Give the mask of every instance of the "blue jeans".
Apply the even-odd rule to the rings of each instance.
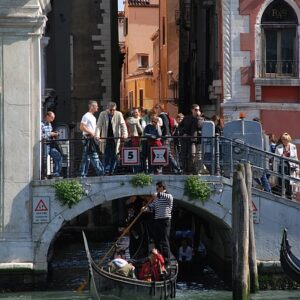
[[[260,177],[262,178],[254,178],[256,182],[262,186],[264,190],[265,191],[271,193],[272,191],[271,186],[268,180],[266,173],[262,173],[264,174]]]
[[[98,176],[103,175],[104,173],[103,166],[96,151],[91,151],[89,148],[88,140],[83,140],[83,150],[82,157],[79,170],[80,176],[85,177],[87,176],[90,163],[91,162],[94,168],[97,175]]]
[[[46,156],[49,154],[53,161],[53,175],[58,176],[60,176],[62,167],[62,156],[60,152],[55,148],[53,148],[48,145],[46,145]]]
[[[107,140],[106,142],[104,156],[104,167],[105,173],[110,173],[111,175],[114,171],[116,167],[117,157],[116,152],[116,148],[115,141],[113,140]]]
[[[176,161],[171,152],[170,142],[168,143],[164,143],[163,146],[168,148],[168,154],[169,164],[171,168],[171,170],[174,174],[175,171],[179,171],[181,169],[178,166],[177,162]]]

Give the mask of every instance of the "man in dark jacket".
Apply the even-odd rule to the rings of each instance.
[[[161,118],[162,122],[161,130],[162,132],[162,140],[164,147],[168,147],[168,151],[169,161],[172,173],[179,174],[182,172],[171,151],[171,146],[172,138],[167,138],[165,137],[170,137],[172,135],[170,123],[170,118],[168,114],[169,113],[164,112],[163,107],[161,104],[156,104],[154,108],[154,110],[159,117]]]
[[[186,138],[185,137],[182,141],[183,150],[182,148],[182,157],[181,157],[185,171],[189,173],[198,174],[201,167],[201,132],[202,126],[204,119],[201,115],[201,111],[198,104],[193,104],[191,107],[192,114],[184,117],[183,121],[179,125],[181,129],[183,134]]]

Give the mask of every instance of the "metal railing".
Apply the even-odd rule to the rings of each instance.
[[[292,198],[300,184],[300,179],[294,175],[299,171],[300,161],[287,158],[249,146],[238,141],[234,141],[223,137],[205,138],[181,136],[182,137],[170,136],[161,140],[162,146],[158,147],[148,145],[148,138],[139,138],[138,142],[135,140],[134,144],[138,143],[138,147],[132,147],[130,138],[120,141],[120,151],[117,155],[117,163],[113,175],[131,174],[143,172],[146,173],[155,173],[155,170],[160,170],[159,174],[196,174],[220,176],[232,178],[233,173],[236,165],[241,162],[243,163],[247,162],[251,163],[253,172],[253,177],[259,180],[262,176],[266,176],[271,185],[273,193],[290,198]],[[66,178],[79,177],[79,169],[83,148],[83,143],[87,139],[62,139],[55,142],[60,144],[63,159],[62,162],[62,176]],[[51,171],[53,168],[53,162],[48,155],[43,155],[42,160],[41,179],[51,178]],[[97,176],[91,165],[87,176]],[[100,160],[104,165],[104,156],[96,147]],[[48,143],[44,141],[42,146],[43,150]],[[112,138],[101,139],[102,143]],[[118,139],[114,139],[116,143]]]
[[[287,77],[298,78],[299,70],[299,63],[298,61],[290,60],[281,60],[283,61],[275,60],[264,60],[260,61],[256,61],[256,67],[260,78],[268,78]]]

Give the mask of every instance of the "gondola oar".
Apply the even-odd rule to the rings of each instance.
[[[149,200],[149,201],[146,205],[142,207],[139,213],[134,219],[125,229],[121,235],[114,244],[108,251],[104,256],[99,262],[98,265],[101,265],[107,257],[116,246],[120,239],[124,237],[129,231],[139,218],[148,206],[153,200],[153,198]],[[78,292],[82,291],[86,286],[88,282],[87,278],[76,290]]]

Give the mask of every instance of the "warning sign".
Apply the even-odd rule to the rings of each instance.
[[[33,223],[48,223],[50,220],[49,206],[50,202],[50,197],[46,197],[42,196],[43,197],[33,197]]]
[[[259,199],[256,200],[257,203],[256,204],[253,200],[252,202],[252,206],[253,218],[253,222],[256,224],[260,223],[259,222]]]
[[[151,165],[168,165],[169,161],[168,160],[168,147],[151,147]]]
[[[139,149],[138,147],[123,147],[122,152],[122,165],[138,165],[140,164],[140,160]]]

